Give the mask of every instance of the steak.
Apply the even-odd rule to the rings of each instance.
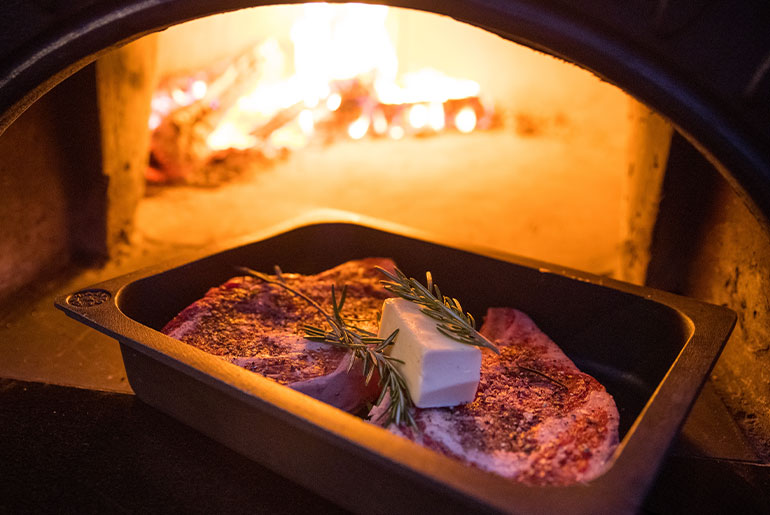
[[[162,329],[163,333],[346,411],[354,411],[377,398],[377,380],[365,386],[359,362],[348,372],[350,354],[346,350],[323,343],[312,342],[302,337],[302,324],[308,324],[326,328],[326,322],[322,315],[306,302],[279,286],[269,284],[251,276],[238,276],[230,279],[220,286],[212,288],[200,299],[183,310]],[[333,284],[339,292],[343,284],[348,285],[343,315],[357,319],[356,325],[376,333],[378,316],[384,299],[391,295],[380,285],[381,274],[375,270],[375,265],[392,271],[395,263],[385,258],[368,258],[348,262],[315,275],[281,273],[289,286],[302,292],[320,304],[327,312],[331,313],[331,288]]]
[[[499,347],[501,355],[483,352],[480,382],[475,400],[471,403],[449,408],[413,408],[418,431],[410,427],[390,425],[389,430],[445,455],[458,459],[469,465],[530,485],[562,485],[591,480],[604,471],[618,443],[618,412],[612,397],[596,379],[580,371],[552,340],[536,327],[533,321],[522,312],[508,308],[493,308],[488,311],[480,332]],[[373,422],[384,420],[384,402],[371,413]]]

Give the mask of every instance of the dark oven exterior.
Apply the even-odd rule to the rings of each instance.
[[[700,0],[680,5],[666,0],[621,2],[592,0],[576,4],[563,0],[448,0],[440,2],[395,0],[387,4],[441,13],[493,32],[505,38],[573,62],[621,88],[664,116],[723,176],[758,221],[766,236],[770,228],[770,72],[770,10],[760,2],[730,2],[723,0]],[[7,2],[0,10],[0,132],[4,131],[33,103],[52,88],[111,49],[165,27],[210,14],[270,3],[244,0],[35,0]]]

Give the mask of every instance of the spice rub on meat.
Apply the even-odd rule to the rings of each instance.
[[[471,403],[450,408],[415,409],[414,415],[419,431],[406,427],[390,426],[390,430],[422,445],[481,469],[530,485],[562,485],[591,480],[604,471],[618,443],[618,412],[612,397],[596,379],[579,371],[569,358],[522,312],[508,308],[494,308],[489,310],[480,332],[499,347],[501,356],[484,351],[480,382],[475,400]],[[373,419],[378,420],[377,407],[373,412]],[[546,374],[547,378],[531,370]]]
[[[618,443],[618,412],[612,397],[597,380],[579,370],[525,313],[509,308],[493,308],[488,311],[480,332],[497,346],[501,355],[483,352],[479,387],[474,402],[450,408],[414,408],[413,415],[419,430],[408,427],[391,425],[388,430],[468,464],[529,485],[563,485],[592,480],[605,470]],[[325,319],[315,308],[283,289],[250,276],[235,277],[208,291],[205,296],[185,309],[161,330],[166,334],[344,410],[354,411],[377,398],[378,388],[376,379],[365,385],[360,361],[348,372],[350,354],[344,349],[302,338],[302,324],[325,327]],[[384,299],[391,295],[380,285],[381,274],[374,269],[376,265],[393,272],[394,262],[380,257],[348,262],[316,275],[281,274],[288,285],[318,302],[327,312],[331,312],[331,287],[347,285],[344,316],[359,319],[355,324],[376,334],[378,316]],[[381,421],[388,398],[372,411],[372,422]]]
[[[354,411],[377,396],[376,380],[365,386],[359,364],[348,373],[347,369],[350,357],[346,350],[322,343],[312,342],[302,337],[302,324],[326,327],[325,319],[316,309],[279,286],[269,284],[250,276],[239,276],[209,290],[204,297],[187,307],[162,329],[163,333],[257,373],[347,411]],[[320,304],[327,312],[331,312],[331,287],[348,286],[344,309],[345,316],[356,318],[358,326],[376,333],[378,316],[384,299],[391,295],[380,285],[381,274],[374,269],[375,265],[393,271],[394,262],[383,258],[369,258],[347,262],[315,275],[282,273],[283,278],[289,286],[302,292]]]

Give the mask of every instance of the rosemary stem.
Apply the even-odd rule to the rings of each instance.
[[[359,359],[363,362],[362,372],[366,385],[374,375],[375,370],[379,372],[379,383],[382,388],[379,403],[387,391],[390,398],[387,408],[388,418],[386,423],[407,424],[416,429],[416,424],[410,412],[413,405],[404,379],[396,365],[402,361],[385,354],[385,350],[393,343],[398,333],[398,329],[386,338],[381,338],[369,332],[347,323],[341,312],[345,300],[346,288],[343,288],[339,301],[336,296],[334,286],[331,289],[333,315],[327,313],[319,303],[302,292],[291,287],[283,280],[280,269],[276,267],[276,279],[246,267],[240,267],[241,270],[269,284],[277,285],[310,304],[323,315],[332,330],[328,331],[309,325],[302,326],[307,339],[349,349],[351,356],[348,371],[352,369],[354,360]]]
[[[279,280],[274,280],[267,275],[256,271],[247,267],[239,267],[239,269],[267,283],[279,286],[298,297],[304,300],[317,310],[321,314],[325,317],[333,329],[335,326],[332,317],[314,300],[300,291],[295,289],[290,286],[283,280],[279,269],[276,266],[277,277],[282,278]]]

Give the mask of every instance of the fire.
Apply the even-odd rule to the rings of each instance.
[[[335,81],[355,78],[363,75],[372,74],[376,80],[395,80],[398,65],[394,46],[386,29],[387,7],[358,4],[339,5],[312,4],[305,6],[304,15],[292,26],[291,37],[294,44],[294,61],[296,73],[309,88],[317,87],[319,91]]]
[[[156,149],[164,144],[162,135],[179,133],[179,128],[164,131],[162,125],[190,120],[199,126],[192,130],[194,140],[201,139],[206,151],[197,151],[204,160],[206,153],[267,147],[297,149],[308,144],[315,138],[325,141],[341,136],[356,140],[366,137],[388,137],[395,140],[414,134],[433,134],[446,130],[468,133],[489,125],[492,113],[480,100],[480,86],[472,80],[452,78],[436,70],[426,69],[399,77],[396,51],[387,27],[389,7],[358,4],[334,5],[318,3],[304,6],[302,14],[293,24],[290,35],[294,53],[290,59],[275,38],[267,39],[256,48],[236,58],[224,68],[169,83],[155,95],[150,123]],[[176,168],[166,164],[161,147],[153,156],[161,167]]]

